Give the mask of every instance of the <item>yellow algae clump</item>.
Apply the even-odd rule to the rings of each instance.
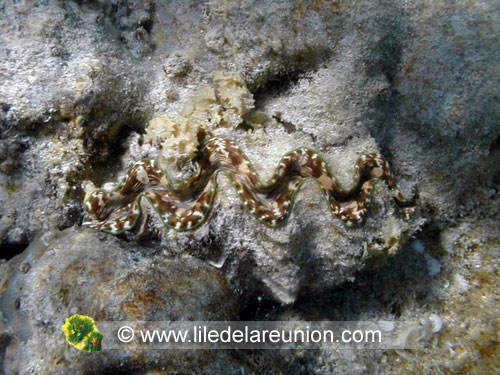
[[[254,108],[254,101],[253,96],[247,87],[241,75],[237,74],[225,73],[218,72],[214,74],[214,79],[217,89],[217,93],[221,109],[221,117],[220,125],[230,127],[235,127],[242,123],[245,116],[248,112]]]
[[[236,127],[242,123],[246,117],[253,119],[260,117],[253,114],[254,100],[252,94],[248,89],[242,75],[235,73],[215,72],[212,85],[206,85],[198,89],[191,98],[184,105],[179,114],[175,117],[162,114],[152,119],[146,131],[145,141],[160,149],[158,161],[162,167],[173,172],[172,169],[188,171],[192,169],[191,161],[195,155],[199,144],[199,135],[202,130],[208,133],[218,127]],[[259,126],[259,121],[250,121],[250,126]]]
[[[199,127],[214,128],[220,124],[222,118],[221,111],[221,107],[217,97],[217,93],[214,87],[209,85],[206,85],[196,90],[193,96],[189,101],[185,103],[179,117],[189,119],[191,123],[195,124]]]
[[[167,115],[161,115],[152,119],[145,135],[145,140],[151,144],[160,148],[160,152],[158,155],[158,162],[163,166],[168,166],[176,164],[180,165],[192,159],[195,155],[198,144],[198,140],[197,135],[199,131],[200,124],[196,122],[190,122],[186,117],[179,117],[175,119]]]

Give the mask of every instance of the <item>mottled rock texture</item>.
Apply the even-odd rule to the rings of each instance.
[[[221,272],[201,261],[188,255],[172,259],[163,254],[128,244],[115,238],[88,230],[84,231],[71,228],[57,233],[47,232],[40,240],[35,241],[19,256],[2,266],[1,299],[3,318],[7,328],[3,362],[7,373],[67,374],[72,373],[93,374],[136,370],[146,367],[159,370],[181,366],[187,362],[194,373],[213,373],[226,372],[235,367],[229,352],[221,352],[215,355],[173,350],[166,353],[159,351],[141,352],[109,351],[90,358],[61,341],[61,326],[66,318],[76,313],[91,316],[97,320],[157,320],[161,321],[178,320],[233,320],[238,314],[236,299]],[[212,363],[217,357],[223,365]]]
[[[21,254],[1,266],[3,332],[0,337],[0,361],[23,374],[31,368],[84,374],[79,354],[59,345],[53,333],[67,313],[85,313],[111,318],[132,317],[169,319],[173,316],[215,319],[213,306],[190,306],[191,298],[169,296],[168,275],[173,274],[180,288],[191,288],[199,302],[219,300],[224,308],[216,318],[225,319],[233,313],[250,319],[281,304],[292,304],[293,316],[306,319],[317,312],[308,299],[329,301],[317,311],[344,311],[320,316],[330,319],[359,318],[345,312],[363,285],[375,285],[388,274],[381,287],[391,296],[379,296],[364,305],[369,317],[410,319],[450,310],[456,295],[445,290],[446,283],[418,283],[432,276],[422,270],[430,256],[444,264],[436,277],[465,287],[467,278],[462,268],[473,255],[442,256],[455,253],[457,243],[478,243],[477,248],[487,247],[498,234],[497,211],[500,165],[498,6],[494,1],[196,1],[7,1],[0,3],[0,257],[6,259]],[[347,229],[329,212],[315,183],[305,183],[288,223],[280,229],[267,229],[247,214],[226,178],[220,178],[220,191],[211,221],[196,232],[180,234],[165,229],[153,214],[140,231],[116,237],[81,230],[84,186],[116,182],[132,163],[143,157],[156,157],[159,151],[142,140],[151,119],[164,115],[178,119],[201,87],[213,84],[219,71],[242,76],[253,97],[253,105],[259,116],[212,130],[215,134],[232,139],[241,146],[265,181],[270,176],[282,154],[303,145],[320,151],[343,186],[351,185],[354,164],[361,153],[379,151],[388,159],[406,196],[416,190],[420,209],[414,221],[405,222],[395,215],[386,186],[378,184],[366,223]],[[272,366],[274,356],[243,354],[236,359],[227,353],[215,352],[160,359],[158,355],[118,357],[133,372],[138,363],[146,364],[146,370],[159,370],[171,363],[168,371],[189,372],[203,363],[207,373],[219,371],[210,365],[219,360],[221,374],[241,365],[249,372],[266,373],[255,364],[262,362],[269,373],[367,373],[375,371],[381,358],[290,353],[279,357],[277,368]],[[395,255],[390,264],[399,269],[403,260],[413,261],[401,282],[394,267],[384,268],[384,274],[355,273]],[[406,240],[423,228],[420,237],[432,254],[400,249]],[[490,297],[498,280],[498,253],[487,255],[495,278],[482,278]],[[384,359],[385,373],[395,373],[411,359]],[[116,369],[117,357],[98,357],[95,367]],[[353,288],[331,289],[347,280],[360,282]],[[475,331],[482,354],[490,345]],[[467,310],[447,315],[459,320],[470,314]],[[465,358],[474,358],[472,344],[463,350]],[[152,288],[167,278],[166,290]],[[441,292],[425,294],[430,284]],[[50,340],[44,352],[39,347],[42,340]],[[475,365],[462,358],[464,368]],[[14,292],[17,282],[27,286]],[[481,232],[477,223],[488,223]],[[118,304],[118,295],[129,303]],[[439,241],[452,235],[455,241]],[[94,274],[92,281],[81,273]],[[33,261],[21,263],[29,255]],[[453,371],[453,363],[443,369]],[[86,247],[78,239],[89,241]]]

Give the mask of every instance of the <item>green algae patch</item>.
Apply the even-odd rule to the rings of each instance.
[[[87,316],[75,314],[69,318],[67,318],[65,324],[60,326],[66,337],[66,341],[77,349],[88,352],[93,352],[100,351],[103,336],[96,327],[93,319]]]

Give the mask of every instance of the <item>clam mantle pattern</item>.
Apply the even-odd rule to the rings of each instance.
[[[287,153],[280,161],[269,183],[265,184],[261,182],[251,163],[237,145],[226,139],[214,137],[207,140],[200,149],[194,160],[198,168],[185,182],[177,186],[172,183],[167,174],[157,167],[153,160],[144,160],[137,162],[117,188],[112,191],[98,190],[92,192],[84,202],[85,214],[83,225],[113,234],[118,234],[133,228],[141,214],[141,201],[146,200],[153,206],[167,226],[178,231],[187,231],[194,230],[203,224],[208,218],[212,209],[217,188],[217,176],[219,172],[225,172],[231,181],[247,210],[262,223],[270,227],[275,227],[283,223],[290,214],[295,197],[305,179],[312,178],[318,182],[327,200],[332,213],[341,219],[348,226],[362,221],[366,214],[372,189],[378,180],[384,180],[390,189],[399,212],[404,219],[409,219],[415,211],[413,200],[404,198],[395,182],[387,162],[380,154],[372,153],[361,156],[354,168],[353,187],[349,190],[343,189],[331,173],[327,165],[315,151],[305,148],[300,148]]]

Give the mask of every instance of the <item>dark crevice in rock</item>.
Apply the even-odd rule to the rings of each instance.
[[[239,318],[240,321],[250,321],[269,320],[273,313],[276,309],[280,309],[281,305],[275,301],[269,298],[264,295],[257,297],[253,299],[246,305],[244,309],[240,311]]]
[[[490,145],[489,149],[489,153],[490,161],[493,167],[492,174],[491,187],[498,187],[500,184],[500,134]]]
[[[364,59],[365,70],[367,77],[371,77],[384,76],[387,81],[389,87],[383,88],[372,101],[371,108],[365,116],[366,122],[370,126],[372,135],[381,146],[390,146],[394,138],[394,129],[393,122],[401,108],[403,104],[403,99],[397,89],[398,86],[397,77],[403,57],[403,53],[412,31],[409,17],[398,7],[394,5],[394,9],[390,16],[388,15],[377,20],[377,27],[380,31],[382,37],[367,53]]]
[[[396,5],[393,5],[393,12],[376,19],[374,27],[379,30],[381,37],[366,54],[365,61],[365,69],[368,77],[372,77],[380,75],[384,75],[392,88],[401,63],[405,46],[411,34],[411,21],[403,9]]]
[[[258,266],[255,261],[251,256],[245,256],[240,260],[228,258],[221,270],[227,274],[229,270],[234,269],[236,272],[230,280],[230,288],[236,296],[238,300],[238,306],[240,306],[239,315],[239,320],[259,320],[259,316],[263,321],[265,314],[269,310],[271,306],[277,303],[269,297],[272,294],[267,286],[255,274],[255,270]],[[252,285],[252,290],[248,289],[247,285]],[[240,262],[235,268],[235,262]]]
[[[396,32],[391,31],[374,46],[371,55],[369,54],[365,62],[366,64],[367,75],[370,77],[381,74],[385,75],[391,86],[402,58],[402,44]]]
[[[5,369],[5,359],[6,349],[8,345],[12,342],[12,337],[10,336],[5,332],[1,333],[0,334],[0,369]],[[6,373],[2,372],[2,375]]]
[[[496,158],[500,157],[500,134],[491,144],[489,150],[490,155],[492,158]]]
[[[305,72],[297,71],[291,70],[293,71],[287,71],[277,75],[269,77],[264,85],[260,86],[254,93],[254,98],[257,105],[264,98],[271,96],[280,96],[291,89],[291,87],[297,83],[299,79],[305,76]]]
[[[281,96],[290,90],[300,79],[309,77],[314,72],[332,56],[333,49],[318,49],[314,51],[302,51],[297,53],[292,56],[286,56],[282,57],[284,69],[276,72],[269,72],[267,77],[261,79],[257,79],[253,86],[250,82],[249,87],[253,94],[256,108],[260,108],[265,101],[270,97]]]
[[[319,276],[318,270],[324,269],[323,260],[313,255],[314,251],[313,250],[318,240],[318,226],[312,223],[308,223],[300,217],[299,221],[301,230],[292,233],[290,237],[290,247],[295,264],[300,264],[301,266],[297,276],[301,280],[298,295],[302,294],[307,295],[311,288],[311,284],[313,284]]]
[[[0,259],[2,259],[9,260],[16,256],[20,254],[28,247],[29,243],[25,242],[20,242],[16,243],[10,242],[5,242],[0,244]]]
[[[296,302],[295,307],[304,314],[309,314],[311,319],[350,320],[357,320],[361,316],[374,311],[378,314],[383,313],[400,317],[408,303],[415,303],[419,305],[426,305],[432,302],[432,298],[429,286],[433,281],[429,276],[426,260],[422,254],[407,243],[397,255],[387,260],[385,265],[376,269],[359,271],[355,276],[354,282],[347,282],[335,288],[321,296],[306,296]],[[435,233],[431,233],[422,238],[426,251],[431,248],[427,246],[435,241]]]
[[[59,230],[63,230],[72,226],[76,224],[80,224],[83,218],[83,214],[81,210],[81,204],[80,200],[75,199],[71,202],[67,202],[63,208],[63,212],[58,219],[57,226]]]
[[[144,21],[143,21],[140,23],[141,25],[148,34],[151,34],[151,32],[154,24],[153,21],[154,20],[148,19]]]
[[[128,138],[135,133],[140,133],[143,131],[143,127],[138,124],[132,124],[120,128],[117,134],[112,138],[105,137],[94,142],[91,146],[91,153],[94,157],[88,162],[88,173],[86,177],[96,184],[96,186],[100,186],[111,176],[125,167],[121,165],[121,158],[128,149]]]
[[[304,320],[358,320],[367,315],[393,314],[396,318],[402,315],[408,304],[416,304],[422,306],[439,302],[432,294],[430,286],[433,281],[429,274],[425,255],[407,243],[396,256],[386,259],[379,259],[386,264],[373,269],[366,268],[356,273],[354,281],[341,284],[322,294],[303,294],[292,306],[282,306],[275,302],[266,300],[254,300],[241,315],[248,320],[269,320],[280,319],[285,312],[291,309]],[[436,245],[440,232],[437,226],[427,225],[419,239],[425,247],[425,252],[439,261],[443,256]]]

